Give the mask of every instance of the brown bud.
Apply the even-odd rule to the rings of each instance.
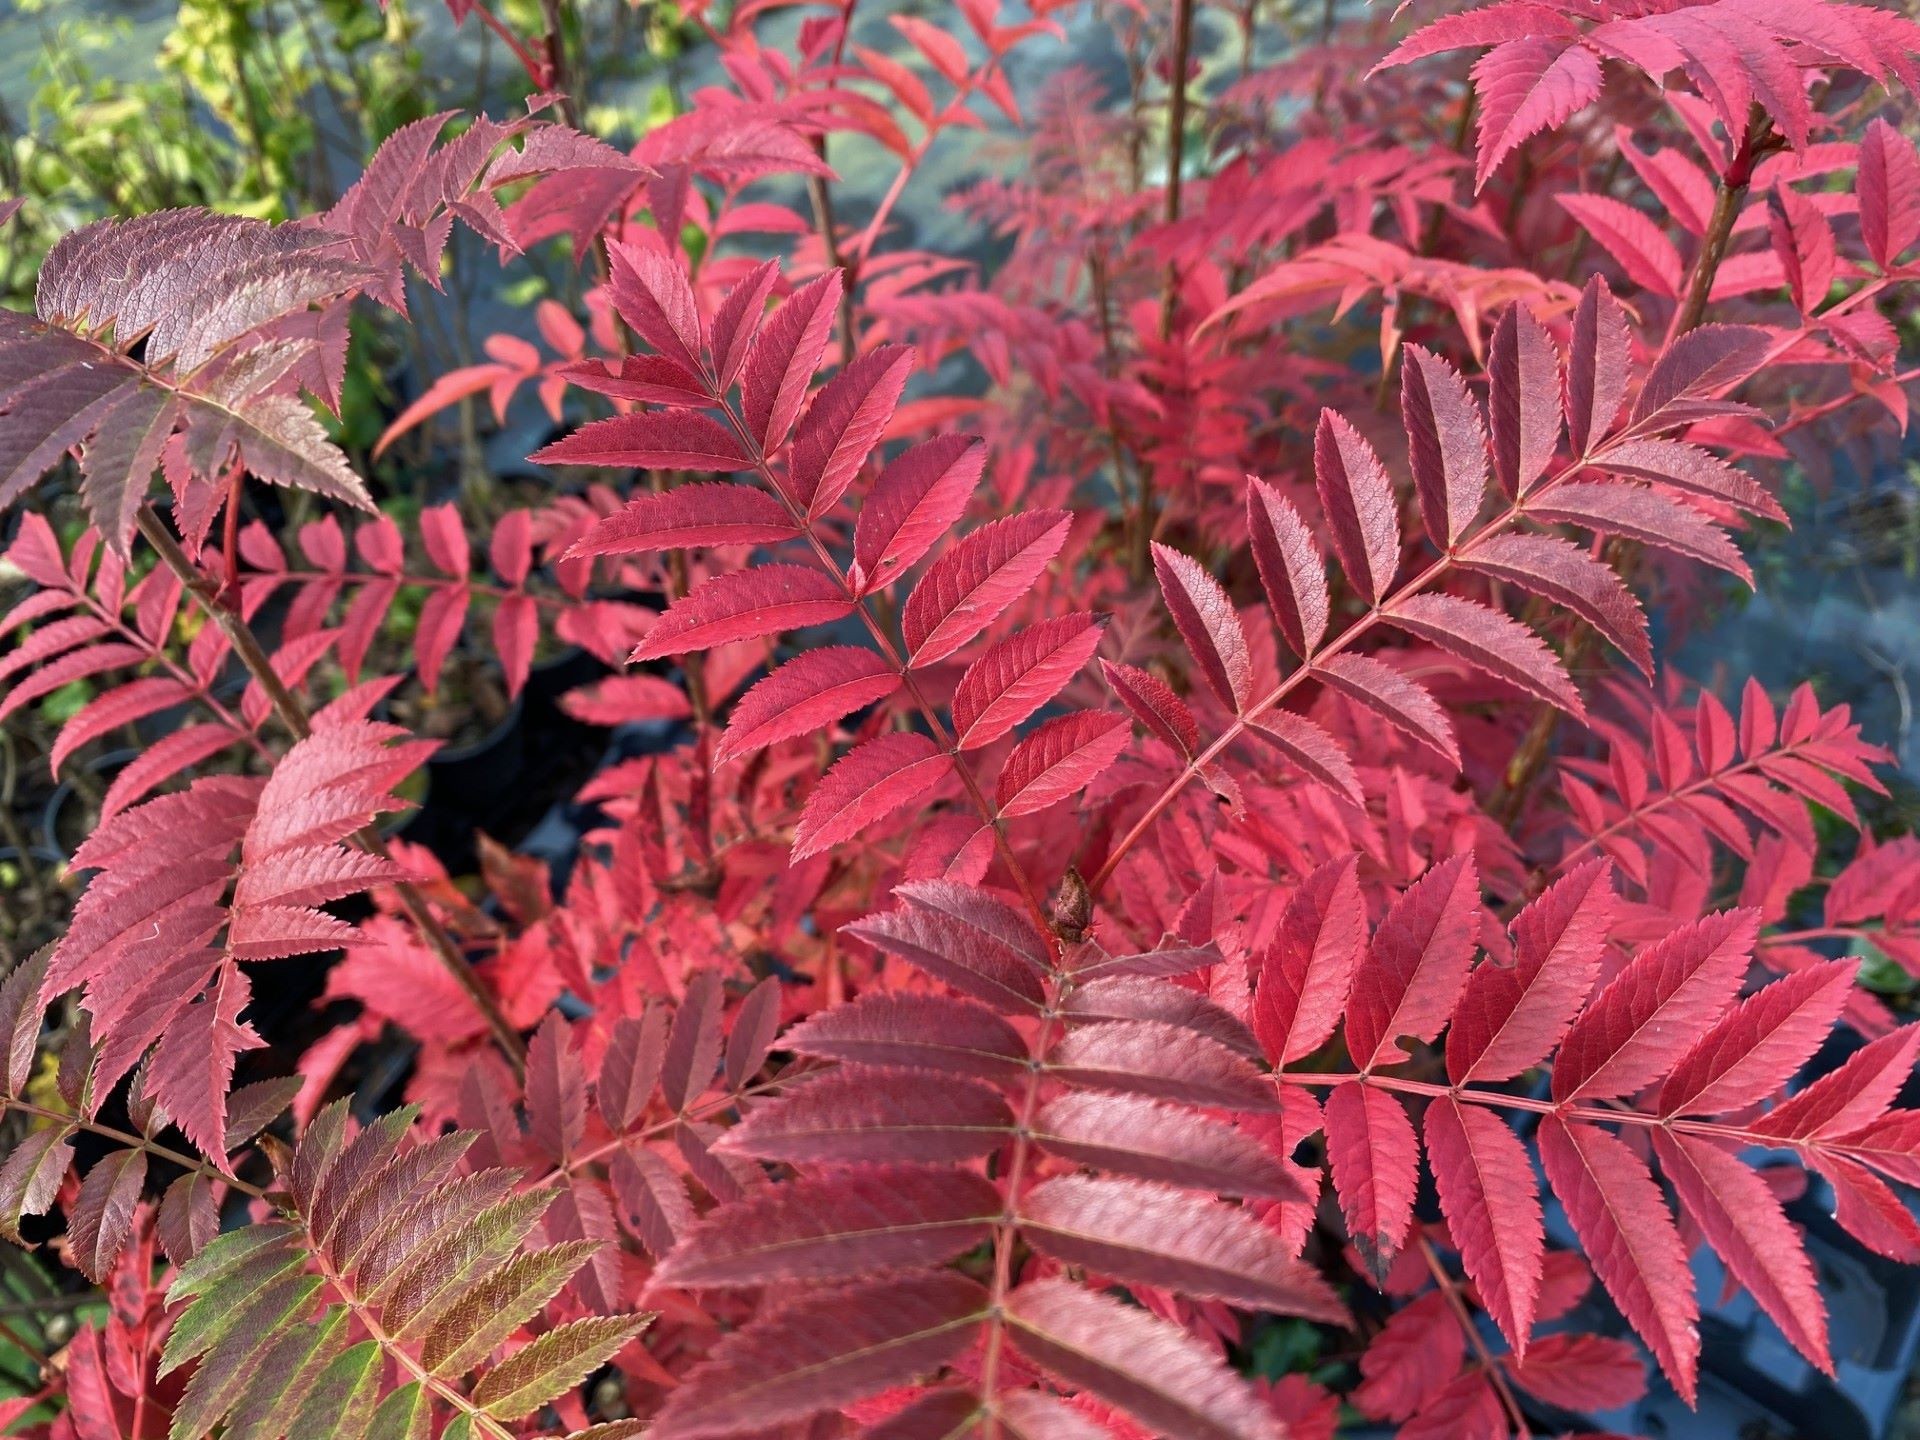
[[[1064,940],[1075,944],[1085,939],[1086,929],[1091,919],[1092,896],[1085,882],[1076,869],[1070,867],[1064,876],[1052,909],[1052,923],[1057,934]]]

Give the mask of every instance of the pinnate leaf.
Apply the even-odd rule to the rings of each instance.
[[[1058,616],[1022,630],[989,647],[966,671],[957,687],[951,709],[959,749],[977,749],[1002,737],[1052,698],[1082,669],[1100,642],[1103,622],[1089,614]]]
[[[1472,972],[1453,1017],[1447,1043],[1448,1074],[1453,1083],[1504,1081],[1547,1059],[1587,1000],[1599,971],[1616,906],[1609,863],[1594,859],[1569,873],[1519,913],[1513,922],[1514,956],[1510,966],[1483,963]]]
[[[630,1317],[591,1316],[572,1321],[553,1328],[488,1371],[471,1394],[472,1403],[496,1418],[511,1420],[525,1416],[574,1387],[616,1353],[644,1327],[647,1320]]]
[[[1346,1006],[1349,988],[1364,947],[1365,912],[1357,880],[1357,857],[1349,856],[1329,862],[1310,873],[1290,897],[1273,941],[1259,958],[1251,1022],[1269,1061],[1277,1067],[1305,1058],[1329,1040]]]
[[[743,486],[714,483],[695,483],[660,492],[647,492],[632,497],[624,508],[599,520],[567,553],[572,557],[632,554],[683,548],[770,544],[794,537],[799,530],[783,505],[764,492]]]
[[[1652,1138],[1662,1169],[1673,1186],[1685,1214],[1697,1225],[1735,1280],[1747,1290],[1792,1343],[1817,1369],[1833,1374],[1827,1339],[1826,1309],[1799,1232],[1786,1215],[1775,1193],[1752,1167],[1706,1138],[1656,1127]]]
[[[1000,1016],[970,1000],[938,995],[894,994],[875,991],[855,1001],[816,1013],[781,1037],[783,1047],[799,1054],[883,1068],[965,1075],[1005,1082],[1027,1073],[1028,1049],[1016,1031]]]
[[[1890,271],[1920,235],[1920,158],[1912,141],[1881,117],[1870,122],[1860,144],[1857,183],[1862,238],[1874,263],[1884,271]]]
[[[1657,1104],[1662,1114],[1723,1114],[1775,1095],[1827,1037],[1848,1002],[1856,969],[1854,962],[1819,963],[1792,973],[1747,997],[1690,1046],[1663,1084]]]
[[[845,494],[891,418],[915,358],[911,349],[900,346],[882,346],[855,359],[821,388],[798,426],[790,458],[787,488],[797,506],[811,518],[824,514]]]
[[[1348,422],[1330,410],[1321,411],[1315,441],[1315,472],[1319,495],[1337,557],[1350,582],[1366,601],[1375,601],[1385,596],[1398,570],[1400,542],[1397,506],[1391,481],[1373,449]]]
[[[716,646],[838,620],[851,612],[854,604],[837,582],[819,570],[793,564],[769,564],[746,570],[717,574],[670,607],[654,624],[630,658],[636,662],[710,649]]]
[[[842,292],[842,275],[836,266],[794,292],[760,328],[746,356],[741,375],[742,409],[749,433],[754,437],[762,454],[771,455],[783,444],[801,410],[814,373],[818,368],[832,328]]]
[[[1001,1146],[1012,1131],[1013,1117],[1003,1098],[985,1086],[953,1078],[883,1076],[853,1068],[819,1078],[751,1112],[719,1141],[719,1149],[763,1160],[824,1164],[853,1164],[886,1162],[939,1163],[975,1158]]]
[[[1319,645],[1327,626],[1330,605],[1323,559],[1306,525],[1290,501],[1265,482],[1249,476],[1246,503],[1251,551],[1272,611],[1290,647],[1303,658]]]
[[[1522,1141],[1496,1112],[1449,1097],[1435,1099],[1424,1112],[1424,1142],[1441,1207],[1467,1272],[1479,1290],[1482,1303],[1519,1357],[1526,1355],[1543,1270],[1544,1236],[1542,1214],[1531,1160]]]
[[[945,658],[977,635],[1031,586],[1064,544],[1071,517],[1064,512],[1045,510],[1017,514],[985,524],[948,549],[930,568],[912,592],[902,612],[902,630],[913,666],[924,666]]]
[[[1450,551],[1478,514],[1483,500],[1487,475],[1488,443],[1480,412],[1455,369],[1420,345],[1408,345],[1402,373],[1402,413],[1409,444],[1409,456],[1427,535],[1442,549]]]
[[[855,528],[854,555],[863,594],[888,585],[919,559],[960,520],[983,471],[987,452],[979,437],[950,435],[936,437],[905,450],[884,468],[862,506]]]
[[[1178,1328],[1145,1312],[1061,1279],[1045,1279],[1022,1284],[1007,1298],[1007,1320],[1011,1342],[1026,1358],[1072,1387],[1086,1389],[1125,1411],[1152,1432],[1198,1440],[1277,1440],[1278,1426],[1242,1380],[1216,1354]]]
[[[530,458],[538,464],[727,472],[751,469],[754,461],[731,432],[707,416],[683,411],[661,411],[620,415],[590,423],[534,453]]]
[[[1586,712],[1576,688],[1550,648],[1531,630],[1514,619],[1477,602],[1446,594],[1415,594],[1402,599],[1384,614],[1391,623],[1436,645],[1490,675],[1582,720]]]
[[[1012,818],[1045,810],[1077,793],[1116,758],[1125,747],[1131,731],[1123,717],[1091,711],[1078,711],[1046,721],[1020,742],[1003,765],[996,787],[996,806],[1002,817]]]
[[[1044,1181],[1020,1199],[1017,1216],[1022,1236],[1038,1249],[1063,1262],[1129,1282],[1157,1286],[1198,1298],[1218,1299],[1265,1311],[1305,1316],[1333,1324],[1343,1324],[1346,1312],[1317,1273],[1290,1258],[1279,1234],[1246,1210],[1214,1199],[1140,1180],[1068,1175]]]
[[[1193,559],[1156,542],[1153,547],[1153,562],[1162,597],[1177,628],[1210,688],[1228,709],[1238,714],[1251,699],[1252,675],[1250,653],[1239,617],[1222,586]]]
[[[1407,1058],[1400,1040],[1430,1041],[1445,1024],[1466,981],[1480,905],[1478,876],[1470,853],[1446,859],[1398,898],[1380,925],[1354,979],[1346,1017],[1348,1047],[1356,1062],[1365,1069]]]
[[[986,1292],[972,1281],[947,1271],[930,1274],[879,1279],[824,1294],[813,1294],[763,1316],[723,1338],[659,1411],[651,1434],[659,1440],[707,1440],[711,1437],[767,1435],[783,1424],[850,1403],[872,1393],[912,1382],[958,1355],[969,1344],[986,1315]]]
[[[1537,1130],[1541,1159],[1549,1180],[1601,1282],[1629,1323],[1646,1342],[1683,1399],[1691,1403],[1695,1392],[1699,1344],[1697,1303],[1686,1254],[1665,1202],[1643,1159],[1621,1140],[1593,1126],[1548,1115]]]
[[[1575,1022],[1561,1044],[1554,1064],[1553,1095],[1559,1101],[1624,1096],[1665,1075],[1679,1060],[1689,1040],[1714,1024],[1731,1004],[1748,967],[1759,924],[1758,911],[1732,909],[1678,928],[1641,950],[1598,995]]]
[[[1633,594],[1613,570],[1583,549],[1557,537],[1533,534],[1494,535],[1474,546],[1466,564],[1470,568],[1508,582],[1569,609],[1591,625],[1644,673],[1651,677],[1653,660],[1646,618]]]
[[[1336,1086],[1327,1098],[1324,1111],[1328,1162],[1351,1241],[1378,1280],[1382,1279],[1410,1231],[1419,1176],[1419,1143],[1403,1104],[1390,1093],[1359,1081],[1348,1081]]]
[[[755,684],[735,706],[716,750],[716,762],[742,758],[778,742],[814,733],[853,712],[886,698],[899,687],[899,677],[877,652],[858,647],[837,646],[807,649]]]

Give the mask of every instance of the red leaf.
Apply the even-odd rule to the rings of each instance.
[[[913,350],[900,346],[882,346],[855,359],[825,384],[815,396],[796,432],[788,466],[788,488],[796,504],[811,518],[827,513],[845,492],[876,445],[892,417],[914,360]]]
[[[786,1032],[781,1045],[799,1054],[890,1069],[921,1070],[1007,1081],[1027,1074],[1028,1049],[1016,1031],[1001,1017],[971,1001],[940,995],[891,994],[875,990],[853,1002],[822,1011]]]
[[[1596,274],[1586,287],[1574,318],[1567,380],[1566,411],[1570,444],[1577,455],[1588,456],[1610,432],[1625,398],[1631,354],[1631,338],[1625,314],[1603,277]]]
[[[1152,733],[1183,756],[1191,755],[1198,745],[1198,729],[1191,712],[1183,701],[1157,677],[1135,667],[1101,660],[1102,671],[1110,686],[1132,714]]]
[[[1326,686],[1376,713],[1458,769],[1461,760],[1451,721],[1431,693],[1400,671],[1374,657],[1340,653],[1314,662],[1314,673]]]
[[[1604,195],[1562,193],[1555,198],[1612,256],[1636,285],[1664,298],[1677,298],[1683,277],[1683,264],[1678,251],[1652,218],[1627,203]]]
[[[592,422],[529,456],[536,464],[733,472],[753,468],[753,461],[730,431],[705,415],[676,411],[632,413]]]
[[[1357,807],[1365,807],[1365,794],[1349,755],[1332,734],[1309,718],[1275,707],[1248,722],[1247,733],[1271,746],[1313,779]]]
[[[1478,1288],[1483,1305],[1519,1357],[1525,1357],[1539,1293],[1545,1245],[1543,1219],[1531,1160],[1525,1147],[1503,1118],[1487,1109],[1448,1097],[1433,1099],[1424,1114],[1425,1148],[1444,1216],[1467,1273]]]
[[[783,444],[800,410],[834,324],[842,293],[842,277],[838,267],[830,267],[818,278],[795,291],[761,327],[747,355],[741,374],[742,410],[749,431],[764,455],[771,455]]]
[[[1617,1138],[1588,1124],[1570,1124],[1555,1113],[1545,1117],[1537,1131],[1541,1158],[1550,1183],[1604,1287],[1637,1333],[1644,1339],[1684,1400],[1694,1403],[1699,1348],[1698,1309],[1686,1253],[1660,1190],[1640,1156]]]
[[[1330,611],[1324,561],[1304,521],[1286,498],[1264,482],[1249,476],[1246,499],[1251,552],[1276,621],[1294,652],[1303,658],[1318,646],[1325,633]]]
[[[920,558],[960,520],[983,471],[987,452],[979,437],[949,435],[932,438],[903,452],[883,469],[863,504],[856,523],[854,541],[855,571],[862,594],[888,585]]]
[[[1602,77],[1598,58],[1580,42],[1559,34],[1510,40],[1491,49],[1473,65],[1472,76],[1479,102],[1476,189],[1482,188],[1503,159],[1518,145],[1541,130],[1556,126],[1600,97]]]
[[[1379,927],[1354,980],[1346,1017],[1348,1049],[1363,1070],[1409,1058],[1399,1042],[1404,1036],[1423,1043],[1437,1035],[1455,1004],[1471,963],[1479,905],[1479,882],[1471,854],[1459,854],[1440,864],[1398,898]]]
[[[1130,739],[1130,727],[1122,717],[1093,711],[1079,711],[1048,720],[1023,739],[1010,754],[1002,767],[996,787],[995,805],[1001,817],[1012,818],[1042,811],[1076,794],[1119,755]]]
[[[611,266],[610,288],[613,305],[625,323],[654,349],[695,376],[704,373],[706,338],[693,291],[684,269],[669,256],[647,245],[615,241],[607,247]]]
[[[1859,1164],[1841,1156],[1823,1152],[1813,1152],[1812,1163],[1833,1189],[1836,1220],[1849,1235],[1875,1252],[1907,1265],[1920,1263],[1920,1226],[1904,1200],[1884,1181]]]
[[[1447,1043],[1448,1076],[1453,1083],[1506,1081],[1546,1059],[1586,1002],[1599,971],[1615,909],[1609,864],[1595,859],[1570,873],[1520,912],[1513,922],[1514,956],[1511,966],[1484,962],[1473,971],[1453,1017]]]
[[[1570,524],[1660,547],[1733,573],[1752,585],[1752,572],[1726,533],[1684,502],[1642,488],[1614,484],[1576,483],[1559,485],[1530,504],[1529,511],[1540,521]]]
[[[1451,595],[1415,594],[1398,601],[1394,609],[1382,612],[1388,621],[1454,654],[1471,665],[1584,721],[1585,708],[1575,687],[1551,649],[1530,628],[1487,606]]]
[[[1884,119],[1876,118],[1869,124],[1860,143],[1857,180],[1861,233],[1869,254],[1882,271],[1892,271],[1901,256],[1920,236],[1920,158],[1912,142]]]
[[[1410,461],[1427,535],[1438,548],[1451,552],[1461,535],[1468,529],[1483,503],[1487,474],[1487,438],[1478,408],[1453,367],[1418,345],[1407,345],[1402,374],[1402,416],[1408,438]]]
[[[1832,226],[1813,202],[1789,187],[1777,184],[1768,194],[1769,227],[1773,248],[1786,275],[1789,291],[1802,315],[1810,314],[1824,304],[1833,281],[1837,256]]]
[[[1045,1180],[1019,1200],[1017,1216],[1021,1236],[1043,1254],[1128,1283],[1157,1286],[1196,1298],[1216,1299],[1272,1313],[1303,1316],[1339,1326],[1347,1320],[1345,1310],[1320,1275],[1288,1256],[1280,1236],[1248,1210],[1214,1199],[1138,1180],[1070,1175]]]
[[[678,686],[657,676],[642,674],[612,676],[565,693],[558,702],[564,713],[586,724],[612,726],[636,722],[685,719],[691,715],[691,709],[686,695]]]
[[[1278,1426],[1242,1380],[1212,1351],[1180,1329],[1139,1309],[1062,1279],[1043,1279],[1022,1284],[1007,1297],[1006,1310],[1010,1339],[1022,1356],[1072,1387],[1084,1389],[1121,1408],[1153,1432],[1193,1440],[1277,1440]]]
[[[1305,1198],[1299,1186],[1259,1140],[1234,1127],[1186,1108],[1136,1096],[1069,1092],[1044,1104],[1033,1125],[1034,1140],[1051,1153],[1091,1168],[1218,1194],[1300,1202]]]
[[[1350,1397],[1357,1408],[1371,1417],[1406,1420],[1426,1409],[1458,1377],[1466,1341],[1462,1330],[1444,1295],[1431,1292],[1396,1310],[1370,1342],[1359,1364],[1363,1380]]]
[[[1856,962],[1829,962],[1799,970],[1749,996],[1692,1044],[1661,1088],[1657,1109],[1664,1115],[1729,1113],[1775,1095],[1824,1041],[1850,999]]]
[[[1397,509],[1392,484],[1372,447],[1341,417],[1329,409],[1321,412],[1315,440],[1315,471],[1318,490],[1336,555],[1352,586],[1369,602],[1382,598],[1391,585],[1399,563],[1400,540]]]
[[[1524,303],[1510,306],[1495,329],[1488,360],[1490,421],[1494,469],[1503,491],[1510,500],[1530,489],[1546,470],[1558,446],[1561,429],[1561,380],[1559,355],[1553,341]]]
[[[600,519],[567,552],[567,558],[647,553],[661,550],[779,543],[800,533],[798,527],[779,500],[751,487],[714,483],[693,483],[656,493],[642,493],[630,499],[624,508]]]
[[[887,954],[904,959],[929,975],[1002,1011],[1019,1012],[1039,1009],[1044,999],[1038,972],[1021,952],[995,937],[942,911],[913,907],[875,914],[844,927],[845,932]]]
[[[1523,1360],[1508,1367],[1513,1383],[1549,1404],[1577,1412],[1612,1410],[1636,1402],[1646,1393],[1644,1363],[1630,1342],[1598,1335],[1563,1333],[1540,1338]]]
[[[1461,559],[1468,568],[1489,574],[1572,610],[1615,646],[1646,675],[1651,677],[1653,660],[1646,619],[1637,600],[1614,571],[1585,550],[1557,537],[1535,534],[1493,535],[1474,545]]]
[[[499,658],[510,697],[517,697],[527,681],[539,635],[539,617],[536,603],[532,596],[517,594],[503,597],[496,608],[492,628],[494,648]]]
[[[709,1437],[776,1433],[788,1423],[843,1406],[872,1393],[913,1382],[965,1351],[986,1315],[986,1291],[963,1276],[944,1272],[878,1279],[837,1291],[810,1295],[760,1317],[724,1336],[660,1409],[649,1432],[657,1440],[705,1440]]]
[[[207,992],[178,1014],[161,1034],[149,1063],[144,1090],[203,1155],[225,1156],[226,1102],[237,1055],[263,1045],[251,1026],[240,1022],[238,1017],[251,998],[250,982],[237,966],[222,964]]]
[[[867,1071],[843,1070],[818,1078],[754,1110],[722,1137],[717,1149],[758,1159],[801,1164],[855,1164],[888,1162],[949,1163],[983,1156],[1007,1142],[1014,1120],[1005,1100],[987,1087],[947,1076],[883,1077]]]
[[[1365,912],[1357,881],[1357,856],[1351,855],[1323,864],[1304,879],[1289,899],[1274,940],[1259,958],[1251,1020],[1267,1059],[1278,1068],[1308,1056],[1330,1038],[1347,1002],[1348,991],[1363,948]]]
[[[1243,710],[1251,697],[1252,674],[1250,655],[1237,612],[1218,582],[1192,559],[1156,542],[1153,546],[1154,571],[1171,617],[1210,687],[1223,704],[1236,713]]]
[[[819,570],[793,564],[769,564],[746,570],[715,575],[690,594],[677,601],[653,625],[630,658],[636,662],[710,649],[720,645],[830,622],[850,613],[854,604],[834,579]]]
[[[952,759],[924,735],[899,731],[862,743],[836,762],[809,796],[794,834],[793,857],[800,860],[853,838],[871,823],[928,791],[949,769]]]
[[[549,1012],[528,1048],[525,1103],[530,1136],[550,1161],[560,1162],[568,1158],[579,1145],[585,1133],[586,1107],[586,1078],[570,1042],[569,1030],[558,1012]]]
[[[1758,1119],[1750,1128],[1756,1133],[1780,1139],[1808,1142],[1844,1135],[1865,1127],[1885,1112],[1913,1072],[1916,1055],[1920,1053],[1920,1025],[1905,1025],[1881,1036],[1854,1053],[1842,1066],[1817,1080]]]
[[[973,638],[1028,589],[1057,554],[1065,540],[1071,517],[1063,511],[1044,510],[1017,514],[985,524],[948,549],[927,571],[902,608],[902,630],[913,666],[921,667],[945,658]]]
[[[1712,324],[1697,327],[1668,346],[1650,370],[1632,411],[1633,426],[1644,433],[1724,412],[1726,406],[1715,397],[1748,378],[1765,362],[1772,350],[1772,338],[1767,330],[1751,326]]]
[[[1381,1281],[1410,1230],[1419,1177],[1419,1145],[1404,1106],[1392,1094],[1359,1081],[1347,1081],[1335,1087],[1327,1097],[1324,1114],[1328,1163],[1351,1241],[1377,1280]]]
[[[836,646],[806,650],[755,684],[735,705],[715,753],[716,764],[744,757],[775,743],[816,732],[851,713],[886,698],[899,686],[899,677],[877,652],[858,647]]]
[[[92,1166],[82,1183],[71,1212],[68,1237],[76,1266],[97,1284],[105,1284],[130,1235],[146,1175],[146,1156],[142,1150],[128,1149],[111,1152]]]
[[[1673,439],[1637,439],[1606,447],[1595,461],[1597,469],[1654,481],[1777,520],[1787,519],[1777,500],[1750,477],[1699,447]]]
[[[969,885],[938,879],[909,881],[895,886],[895,894],[916,910],[942,916],[979,935],[985,941],[1008,952],[1041,976],[1050,972],[1054,965],[1047,945],[1025,913],[988,892]]]
[[[1771,1187],[1744,1162],[1703,1138],[1655,1127],[1651,1135],[1662,1169],[1678,1195],[1683,1212],[1696,1224],[1735,1280],[1746,1289],[1798,1350],[1823,1373],[1834,1374],[1827,1341],[1826,1310],[1800,1232],[1787,1217]]]
[[[1554,1065],[1553,1096],[1559,1102],[1627,1095],[1666,1074],[1676,1064],[1686,1043],[1716,1022],[1734,999],[1749,964],[1760,921],[1757,910],[1722,911],[1676,929],[1642,950],[1611,981],[1574,1024],[1560,1046]]]
[[[652,1287],[710,1288],[754,1286],[780,1280],[832,1281],[856,1278],[874,1271],[937,1264],[985,1238],[1004,1208],[997,1187],[979,1175],[957,1170],[890,1165],[849,1169],[793,1180],[712,1212],[693,1225],[653,1274]]]
[[[666,1039],[666,1010],[655,1004],[638,1017],[625,1017],[616,1022],[596,1081],[595,1100],[599,1109],[616,1129],[625,1130],[640,1116],[653,1095],[664,1062]]]
[[[711,344],[717,393],[724,395],[738,375],[764,318],[765,304],[779,276],[779,262],[770,260],[757,266],[732,288],[716,309],[711,326]]]
[[[956,689],[951,709],[959,749],[977,749],[1002,737],[1052,698],[1082,669],[1100,642],[1104,621],[1088,614],[1061,616],[1024,629],[991,646],[966,671]]]
[[[1048,1056],[1048,1072],[1069,1084],[1186,1103],[1212,1109],[1270,1111],[1278,1110],[1271,1083],[1245,1059],[1206,1035],[1157,1020],[1115,1020],[1080,1026],[1068,1031]]]

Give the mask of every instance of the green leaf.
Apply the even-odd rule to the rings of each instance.
[[[472,1401],[497,1419],[512,1420],[521,1418],[576,1386],[643,1329],[651,1317],[588,1317],[559,1326],[513,1354],[483,1377],[473,1392]]]
[[[477,1363],[543,1307],[600,1246],[599,1242],[573,1241],[517,1256],[482,1280],[449,1309],[424,1339],[421,1358],[429,1371],[438,1375],[460,1374]]]
[[[380,1404],[367,1428],[364,1440],[427,1440],[431,1429],[431,1399],[418,1380],[392,1391]]]

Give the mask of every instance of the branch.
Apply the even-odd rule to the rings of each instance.
[[[137,515],[137,527],[186,590],[221,630],[249,675],[261,686],[281,720],[296,740],[308,737],[311,728],[305,707],[280,678],[256,635],[240,616],[219,602],[215,585],[195,566],[150,506],[142,506]],[[484,1017],[493,1037],[517,1074],[524,1069],[525,1049],[520,1037],[468,963],[452,936],[432,913],[427,901],[410,881],[396,881],[394,891],[424,941]],[[391,855],[375,828],[369,827],[351,838],[368,853],[391,862]]]

